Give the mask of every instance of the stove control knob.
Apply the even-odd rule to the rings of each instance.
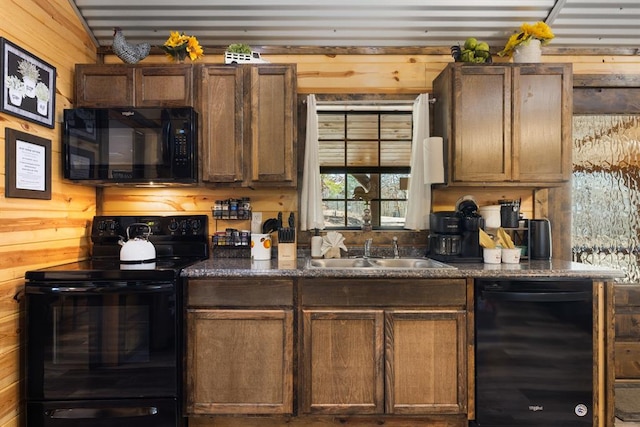
[[[178,222],[174,219],[172,219],[169,224],[168,227],[168,228],[171,232],[175,232],[178,228]]]
[[[184,233],[188,232],[190,225],[188,221],[182,221],[181,226],[183,234]]]
[[[198,230],[200,230],[201,226],[201,221],[196,219],[191,221],[191,227],[195,234]]]

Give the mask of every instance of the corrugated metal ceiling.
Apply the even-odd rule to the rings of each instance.
[[[552,41],[552,46],[581,48],[594,47],[613,47],[640,48],[640,0],[365,0],[273,0],[70,0],[96,41],[97,46],[106,47],[112,45],[113,27],[121,27],[128,41],[134,43],[149,42],[153,45],[162,45],[171,31],[182,31],[189,35],[195,35],[203,46],[218,47],[240,42],[255,46],[382,47],[441,47],[462,43],[466,37],[473,36],[488,42],[494,49],[502,47],[511,33],[524,22],[547,21],[557,37]]]

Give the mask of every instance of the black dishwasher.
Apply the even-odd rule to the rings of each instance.
[[[473,426],[591,426],[593,419],[593,296],[591,280],[496,280],[485,279],[475,281],[475,317],[476,418]]]

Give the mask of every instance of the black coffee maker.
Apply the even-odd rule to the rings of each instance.
[[[478,206],[471,196],[465,196],[457,201],[455,211],[434,212],[430,214],[430,232],[427,253],[428,257],[444,262],[460,263],[465,262],[482,262],[482,248],[479,243],[479,229],[484,227],[484,220],[477,211]]]

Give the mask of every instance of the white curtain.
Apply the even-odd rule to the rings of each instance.
[[[305,150],[303,170],[303,178],[301,194],[300,219],[301,230],[324,229],[324,218],[322,200],[322,192],[319,161],[318,126],[317,108],[315,96],[312,94],[307,96],[306,102],[307,108],[306,133]]]
[[[408,198],[405,215],[405,229],[418,230],[424,230],[429,228],[429,216],[431,209],[431,184],[425,162],[425,146],[428,142],[426,140],[429,136],[429,103],[428,94],[421,94],[415,99],[413,107],[413,129],[411,163],[411,172],[409,181]]]

